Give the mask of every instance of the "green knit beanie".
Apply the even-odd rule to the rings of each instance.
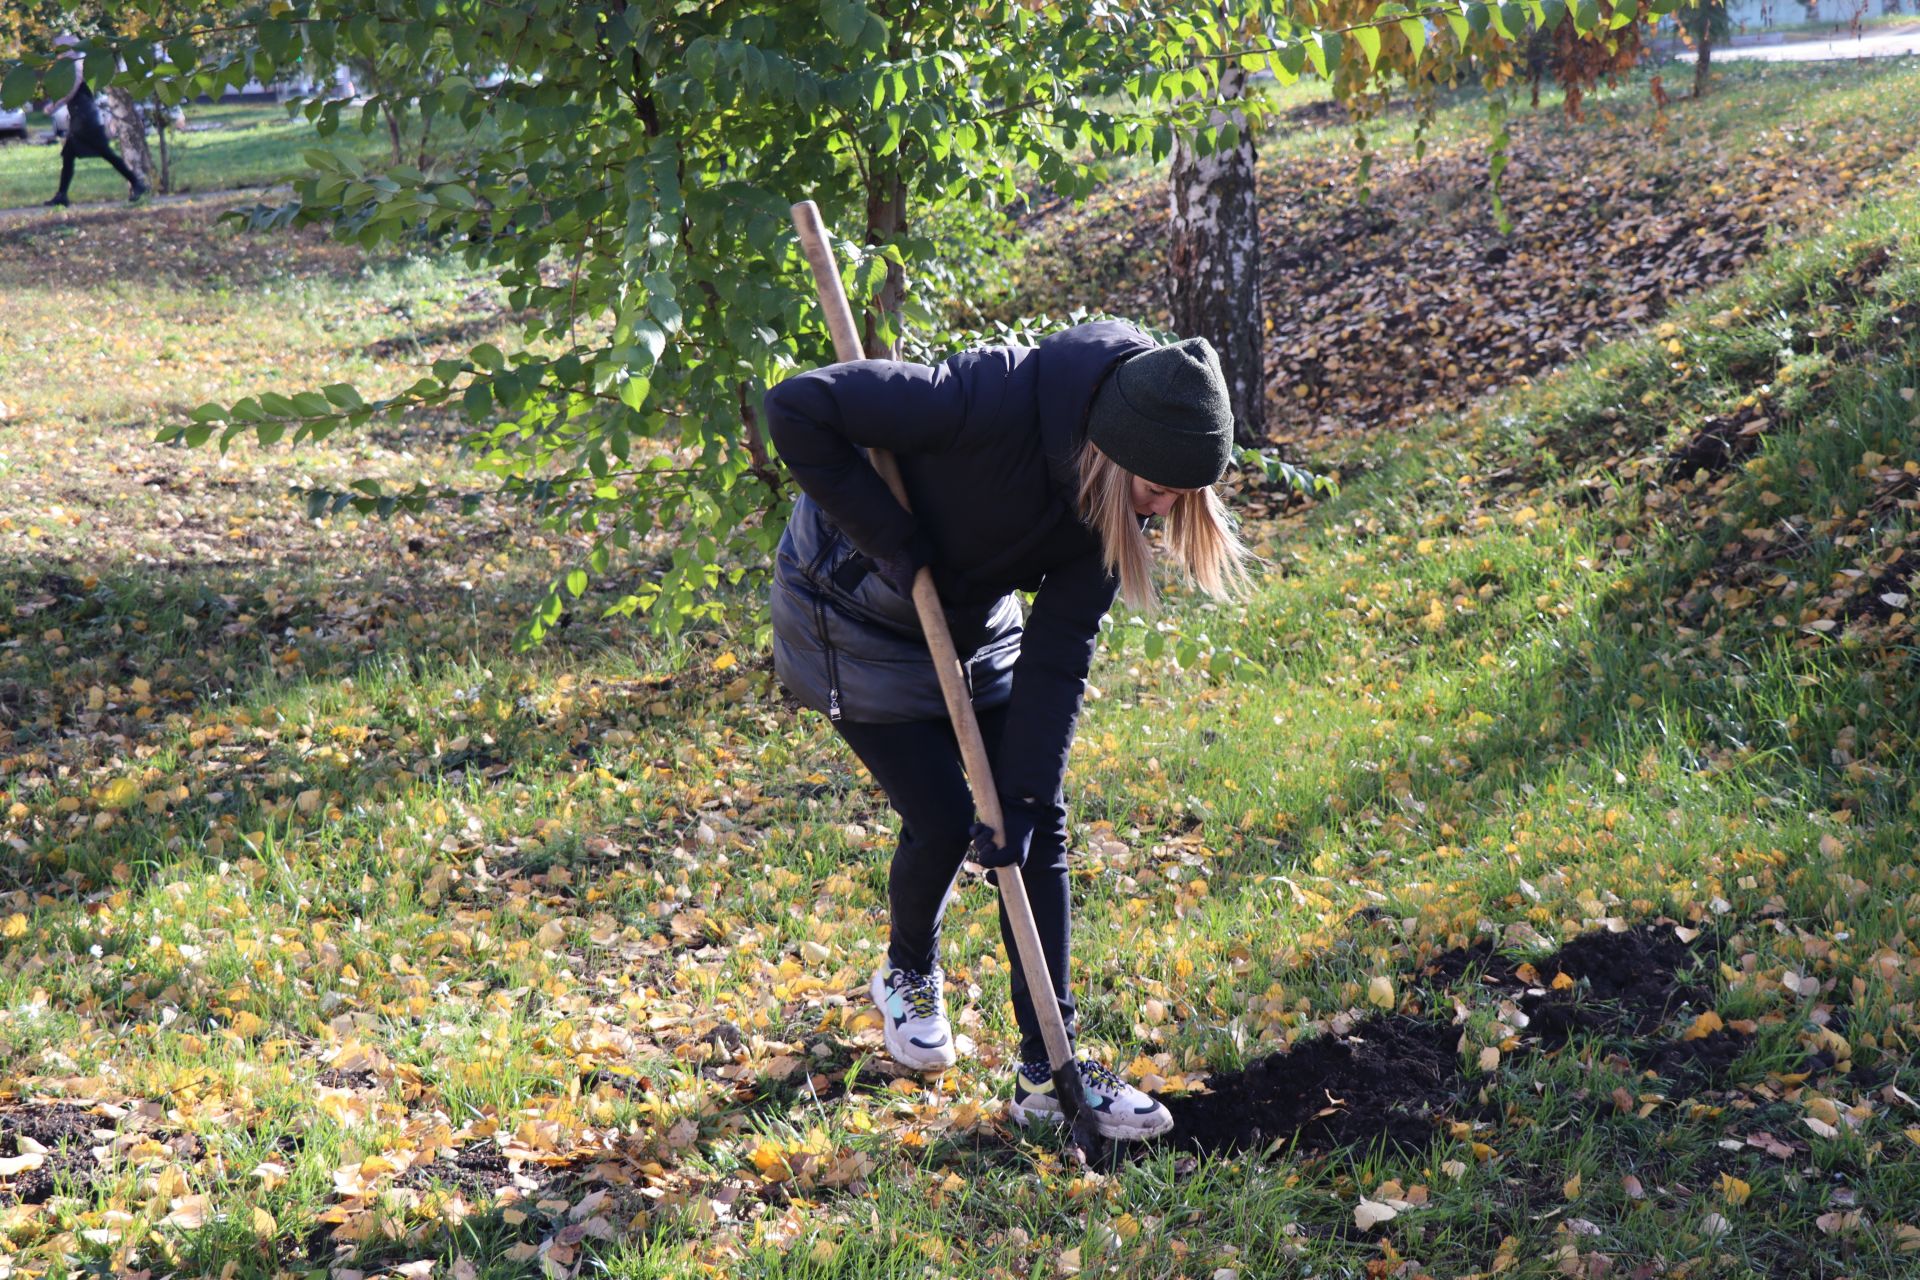
[[[1097,391],[1088,420],[1088,438],[1117,465],[1153,484],[1173,489],[1197,489],[1216,483],[1227,470],[1233,439],[1233,418],[1226,383],[1216,351],[1204,337],[1195,337],[1142,352],[1122,362]]]

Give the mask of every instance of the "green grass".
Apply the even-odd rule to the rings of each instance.
[[[300,153],[321,144],[307,120],[272,104],[214,104],[187,107],[190,129],[169,134],[174,192],[181,193],[210,192],[274,186],[305,170]],[[50,197],[58,183],[60,164],[58,147],[14,143],[0,147],[0,209],[34,205]],[[125,200],[126,184],[103,160],[79,160],[70,197],[77,203]],[[383,122],[376,122],[372,132],[361,133],[357,116],[350,115],[335,141],[361,160],[375,164],[390,158],[390,140]],[[458,131],[442,125],[430,137],[434,162],[444,161],[449,138]],[[29,121],[30,137],[39,139],[48,126],[45,117],[36,113]],[[419,142],[417,123],[404,134],[410,163]],[[147,137],[157,171],[159,163],[158,138],[151,131]]]
[[[297,456],[241,449],[229,460],[147,444],[157,420],[210,391],[409,375],[384,341],[498,319],[477,283],[434,261],[362,262],[315,238],[226,241],[184,209],[3,230],[0,634],[0,1081],[19,1100],[93,1099],[137,1108],[97,1122],[129,1137],[118,1157],[41,1208],[0,1211],[15,1265],[257,1275],[324,1267],[339,1243],[363,1272],[428,1257],[505,1277],[581,1261],[617,1276],[1130,1275],[1465,1275],[1908,1276],[1920,1181],[1916,1068],[1916,651],[1896,555],[1916,544],[1920,203],[1890,182],[1737,279],[1555,376],[1413,433],[1332,441],[1311,461],[1346,477],[1337,499],[1276,515],[1277,495],[1235,494],[1269,566],[1255,595],[1230,608],[1175,598],[1156,658],[1123,618],[1098,662],[1074,760],[1078,976],[1091,1050],[1180,1084],[1366,1019],[1372,980],[1390,977],[1402,1011],[1462,1012],[1472,1089],[1423,1151],[1260,1152],[1188,1166],[1169,1153],[1081,1176],[998,1119],[1013,1036],[991,897],[964,889],[946,926],[952,1009],[977,1054],[943,1081],[838,1091],[878,1040],[859,995],[882,946],[891,814],[819,716],[794,714],[737,637],[705,633],[668,652],[631,630],[576,627],[532,657],[506,648],[515,617],[563,549],[543,533],[489,517],[314,526],[277,493],[309,470],[458,473],[444,422]],[[1474,1065],[1514,1019],[1492,987],[1419,977],[1436,953],[1490,939],[1515,961],[1582,932],[1666,918],[1718,939],[1706,1003],[1753,1038],[1724,1081],[1646,1074],[1627,1055],[1680,1037],[1696,1005],[1649,1033],[1530,1053],[1524,1027],[1492,1072]],[[395,1167],[446,1148],[571,1162],[559,1188],[512,1205],[413,1184]],[[1732,466],[1675,469],[1701,428],[1762,416],[1768,426]],[[1364,1233],[1352,1213],[1386,1181],[1427,1188],[1427,1205]],[[123,325],[94,339],[63,325],[104,288]],[[56,278],[27,268],[19,236],[62,249]],[[108,283],[99,274],[130,254],[157,266]],[[1794,1144],[1784,1161],[1745,1141],[1759,1131]],[[1802,1122],[1854,1111],[1830,1139]]]

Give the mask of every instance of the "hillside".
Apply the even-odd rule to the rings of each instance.
[[[314,237],[252,243],[215,285],[154,274],[121,284],[116,350],[150,378],[76,385],[77,340],[4,348],[20,360],[0,470],[0,1246],[13,1273],[716,1276],[1593,1277],[1911,1277],[1920,1251],[1920,909],[1916,575],[1920,561],[1920,172],[1911,149],[1859,169],[1847,205],[1818,207],[1726,278],[1573,359],[1450,415],[1303,436],[1295,445],[1344,487],[1316,504],[1241,483],[1231,497],[1269,568],[1244,604],[1114,620],[1074,754],[1078,974],[1087,1047],[1171,1100],[1174,1140],[1084,1172],[1006,1123],[1007,979],[989,890],[964,887],[945,925],[951,1012],[973,1055],[935,1082],[890,1068],[863,991],[880,947],[893,816],[824,723],[781,700],[747,634],[701,634],[676,651],[579,627],[530,656],[504,646],[549,550],[475,517],[316,526],[277,502],[277,489],[333,467],[458,467],[442,440],[365,438],[302,454],[183,455],[144,442],[173,404],[287,375],[406,377],[394,344],[500,320],[487,293],[444,263],[366,263]],[[214,243],[179,205],[121,235],[103,212],[78,225],[98,242],[164,260]],[[80,249],[52,282],[0,255],[10,305],[53,334],[89,268]]]

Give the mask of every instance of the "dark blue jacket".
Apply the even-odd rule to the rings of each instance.
[[[962,352],[935,366],[880,360],[851,361],[797,375],[768,390],[764,404],[770,436],[803,491],[779,546],[771,598],[777,677],[804,705],[853,722],[889,722],[947,718],[937,679],[912,603],[867,570],[868,558],[892,554],[919,528],[933,544],[935,576],[977,708],[1010,708],[994,776],[1003,796],[1046,804],[1058,795],[1099,627],[1117,592],[1096,535],[1077,515],[1077,461],[1094,392],[1116,364],[1157,344],[1126,321],[1075,325],[1032,346],[997,346]],[[900,507],[861,451],[869,445],[890,449],[898,461],[913,513]],[[1036,592],[1023,627],[1015,589]]]

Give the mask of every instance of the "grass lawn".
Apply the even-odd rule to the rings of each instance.
[[[515,618],[566,548],[504,514],[315,525],[283,497],[315,477],[460,475],[454,424],[430,421],[309,451],[192,452],[150,444],[156,425],[202,399],[351,378],[371,393],[506,325],[492,289],[440,261],[366,260],[316,236],[234,240],[186,206],[23,219],[0,229],[0,843],[0,1245],[10,1269],[256,1275],[326,1271],[469,1275],[802,1276],[1910,1277],[1920,1253],[1920,1067],[1916,1069],[1920,677],[1910,607],[1920,566],[1920,172],[1899,155],[1737,275],[1553,373],[1448,418],[1315,440],[1311,462],[1344,478],[1338,497],[1305,507],[1247,483],[1233,497],[1268,565],[1255,595],[1232,608],[1179,599],[1152,625],[1121,618],[1096,666],[1071,776],[1078,840],[1076,965],[1088,1048],[1173,1099],[1191,1137],[1238,1137],[1228,1151],[1169,1144],[1084,1172],[1003,1121],[1011,1019],[990,891],[965,888],[945,929],[951,1009],[974,1054],[937,1082],[889,1071],[862,990],[882,950],[891,814],[819,717],[794,713],[740,638],[710,631],[669,652],[630,629],[577,626],[531,657],[506,646]]]
[[[301,153],[318,145],[314,131],[304,118],[273,104],[187,105],[190,129],[169,134],[175,193],[215,191],[273,186],[302,169]],[[24,143],[0,144],[0,209],[37,205],[51,196],[59,181],[59,147]],[[126,199],[127,185],[103,160],[78,161],[70,195],[76,204]],[[376,122],[373,132],[360,133],[356,114],[347,112],[337,142],[362,159],[374,163],[390,155],[390,141],[383,122]],[[49,126],[45,117],[37,113],[29,118],[30,137],[41,138]],[[416,126],[406,132],[410,163],[419,138]],[[150,132],[148,139],[158,169],[158,138]],[[443,140],[452,134],[444,125],[433,132]],[[437,156],[440,143],[431,147]]]

